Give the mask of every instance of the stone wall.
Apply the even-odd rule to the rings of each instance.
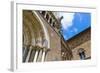
[[[73,54],[73,56],[72,60],[80,60],[79,53],[78,55],[78,50],[81,48],[83,48],[85,51],[86,58],[91,57],[91,41],[90,40],[78,46],[72,50]]]
[[[48,34],[50,39],[50,49],[46,55],[45,61],[60,61],[61,59],[61,41],[59,36],[56,31],[53,30],[53,26],[52,28],[49,23],[45,20],[43,16],[40,16],[42,15],[38,13],[39,17],[40,17],[44,24],[47,29]]]
[[[79,49],[82,48],[85,50],[85,54],[87,59],[89,58],[90,60],[91,56],[91,28],[90,27],[88,28],[82,32],[78,34],[70,39],[66,41],[66,44],[68,44],[70,48],[71,49],[72,49],[73,56],[72,60],[79,60],[80,58],[78,52]]]

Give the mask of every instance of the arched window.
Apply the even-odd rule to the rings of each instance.
[[[85,55],[85,50],[82,48],[81,48],[78,50],[78,54],[81,60],[84,60],[86,56]]]

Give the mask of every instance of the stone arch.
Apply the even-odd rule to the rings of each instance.
[[[27,27],[30,32],[30,37],[32,38],[28,40],[30,41],[31,39],[31,44],[32,46],[34,42],[35,46],[37,41],[38,43],[38,39],[39,40],[43,41],[41,40],[46,39],[48,42],[48,48],[50,48],[49,41],[50,43],[48,33],[46,28],[43,23],[38,16],[36,12],[31,12],[27,13],[29,12],[27,11],[25,12],[24,13],[24,18],[23,23],[24,25],[23,26]],[[33,15],[34,20],[30,19],[33,17],[31,15]],[[30,16],[32,17],[28,17],[29,14]],[[23,33],[25,33],[24,31]],[[35,21],[37,22],[34,22]],[[25,29],[26,29],[26,28],[25,27]],[[28,34],[28,36],[29,36],[29,35]],[[29,42],[29,44],[30,44],[30,43]]]
[[[25,51],[27,51],[26,55],[24,56],[23,54],[23,62],[33,62],[34,59],[34,62],[38,60],[39,61],[44,61],[45,54],[47,49],[50,48],[50,43],[49,36],[47,30],[45,26],[39,17],[36,11],[33,12],[29,10],[23,10],[23,46],[26,46],[24,47],[23,48],[23,53],[25,53]],[[42,53],[42,57],[36,58],[39,57],[35,55],[39,54],[40,57]],[[45,42],[48,44],[44,44],[44,40]],[[31,56],[31,52],[33,52],[33,53]],[[34,57],[32,56],[34,54]],[[27,49],[29,50],[25,50],[26,49]],[[35,54],[34,52],[35,50]],[[40,52],[41,51],[43,52]]]
[[[48,31],[42,20],[40,18],[38,14],[36,13],[38,12],[32,11],[36,16],[40,23],[44,32],[45,39],[48,41],[48,46],[46,47],[50,48],[50,40],[49,36]]]

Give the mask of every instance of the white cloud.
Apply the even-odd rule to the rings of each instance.
[[[75,33],[76,32],[79,30],[76,28],[73,29]]]
[[[72,28],[74,29],[70,30],[71,34],[73,32],[77,33],[75,32],[78,32],[78,29],[76,28]]]
[[[72,33],[74,31],[71,30],[70,32]]]
[[[81,23],[82,20],[82,17],[79,12],[78,14],[77,12],[77,14]]]
[[[68,13],[63,12],[59,13],[60,18],[62,15],[63,17],[63,18],[61,22],[62,23],[62,27],[65,29],[67,29],[73,25],[72,20],[73,22],[74,14],[76,13]]]

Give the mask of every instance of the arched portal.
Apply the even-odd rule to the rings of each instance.
[[[50,49],[49,39],[49,35],[48,37],[47,31],[44,25],[40,19],[39,18],[36,12],[34,11],[27,10],[23,10],[23,62],[38,62],[46,60],[45,59],[46,52],[48,49],[49,47]]]

